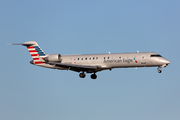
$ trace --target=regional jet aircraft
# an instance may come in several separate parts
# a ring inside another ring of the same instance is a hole
[[[29,62],[34,65],[55,69],[62,70],[70,70],[81,73],[79,75],[80,78],[85,78],[86,74],[84,73],[92,73],[91,77],[92,79],[96,79],[97,77],[96,73],[103,70],[110,70],[114,68],[127,68],[136,67],[134,68],[141,67],[157,67],[158,73],[162,73],[161,68],[163,67],[167,67],[170,62],[171,61],[169,61],[158,54],[153,52],[144,52],[138,53],[140,52],[134,53],[122,53],[110,54],[112,53],[106,54],[98,54],[78,55],[71,55],[51,54],[46,54],[39,46],[36,41],[29,41],[22,44],[10,44],[13,45],[21,45],[26,46],[29,52],[33,59],[33,60]]]

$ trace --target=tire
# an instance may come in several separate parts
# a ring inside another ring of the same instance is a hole
[[[158,69],[158,73],[161,73],[163,71],[159,70]]]
[[[96,74],[92,74],[91,77],[91,79],[96,79],[97,77],[97,75]]]
[[[79,76],[81,78],[85,78],[86,74],[84,73],[80,73]]]

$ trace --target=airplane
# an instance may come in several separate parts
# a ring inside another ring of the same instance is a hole
[[[85,78],[86,74],[84,73],[92,73],[91,75],[91,79],[96,79],[97,77],[96,73],[100,71],[107,70],[111,70],[115,68],[130,68],[135,67],[133,68],[142,67],[157,67],[158,73],[162,73],[161,68],[163,67],[167,67],[170,62],[159,54],[152,52],[141,52],[137,51],[137,53],[115,53],[101,54],[73,55],[50,54],[46,54],[39,46],[36,41],[30,41],[20,44],[9,44],[12,45],[21,45],[26,46],[29,52],[33,59],[33,60],[30,61],[31,64],[43,67],[55,69],[60,70],[69,70],[77,72],[79,72],[79,77],[81,78]]]

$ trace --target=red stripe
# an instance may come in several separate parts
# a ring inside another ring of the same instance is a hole
[[[33,58],[33,60],[39,60],[39,58]]]
[[[29,50],[29,52],[38,52],[35,50]]]
[[[31,56],[38,56],[38,54],[31,54]]]
[[[31,49],[35,47],[33,47],[27,47],[27,49]]]
[[[45,63],[40,61],[38,62],[34,62],[34,64],[43,64]]]

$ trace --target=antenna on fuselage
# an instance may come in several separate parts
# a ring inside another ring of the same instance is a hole
[[[112,54],[110,52],[107,53]]]
[[[138,53],[139,53],[138,49],[137,52]]]

